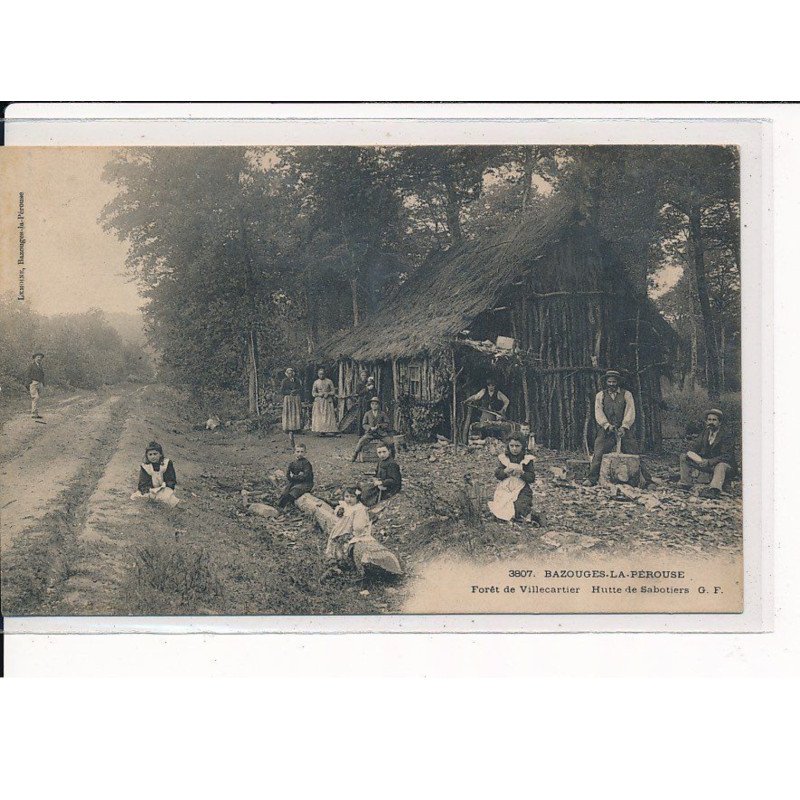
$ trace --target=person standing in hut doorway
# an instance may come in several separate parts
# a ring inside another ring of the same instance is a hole
[[[332,380],[326,377],[325,368],[319,368],[318,376],[312,387],[312,394],[314,399],[312,411],[312,431],[322,436],[338,433],[338,429],[333,400],[335,393],[335,388]]]
[[[37,421],[42,421],[43,417],[38,413],[40,396],[44,386],[44,373],[42,363],[45,355],[41,352],[35,352],[33,356],[27,372],[27,380],[31,402],[31,418]]]
[[[289,367],[285,372],[285,377],[281,384],[280,390],[283,397],[282,426],[283,431],[289,435],[290,448],[294,450],[295,442],[295,434],[300,432],[302,428],[302,408],[301,404],[302,394],[302,384],[296,376],[293,368]]]
[[[621,452],[629,454],[637,454],[641,451],[632,430],[636,418],[635,403],[631,392],[620,387],[620,373],[615,370],[607,370],[603,377],[604,388],[595,395],[595,418],[598,429],[588,479],[583,484],[587,486],[594,486],[598,482],[603,455],[615,451],[618,439],[621,445]],[[643,488],[652,482],[645,465],[640,462],[640,481]]]
[[[476,405],[481,411],[478,427],[483,437],[493,435],[501,438],[504,431],[503,425],[510,402],[509,398],[497,388],[496,382],[490,378],[483,389],[466,399],[465,403]]]
[[[367,368],[361,367],[359,371],[359,379],[356,386],[356,397],[358,405],[358,432],[360,436],[364,433],[363,424],[363,420],[364,416],[369,409],[369,404],[370,400],[376,393],[374,377],[369,376]]]

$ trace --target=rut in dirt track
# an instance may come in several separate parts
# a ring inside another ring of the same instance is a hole
[[[87,517],[89,499],[116,449],[122,425],[130,406],[130,398],[114,395],[107,398],[82,398],[83,402],[71,405],[61,413],[48,416],[48,427],[30,440],[24,451],[3,463],[2,503],[5,507],[2,520],[2,568],[3,614],[47,613],[47,606],[56,599],[58,589],[70,576],[77,560],[79,533]]]

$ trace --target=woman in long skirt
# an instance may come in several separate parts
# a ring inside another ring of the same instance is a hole
[[[322,435],[339,433],[334,407],[335,388],[332,380],[326,377],[325,369],[319,368],[318,377],[313,384],[312,393],[314,399],[312,411],[312,432]]]
[[[302,410],[301,406],[302,394],[302,384],[295,374],[294,368],[286,368],[285,376],[280,387],[283,398],[282,423],[282,430],[289,434],[290,446],[294,449],[294,435],[302,429]]]

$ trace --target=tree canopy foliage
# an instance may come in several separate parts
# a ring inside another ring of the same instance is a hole
[[[620,249],[638,291],[652,294],[688,342],[685,371],[715,394],[737,371],[723,356],[739,332],[739,186],[737,150],[724,147],[591,147],[515,146],[355,147],[327,146],[280,148],[153,148],[120,150],[107,165],[105,177],[120,190],[102,214],[102,223],[129,244],[127,264],[148,302],[145,311],[151,343],[161,351],[165,371],[190,385],[249,389],[252,410],[257,411],[259,379],[279,367],[311,357],[318,345],[340,329],[359,324],[414,271],[427,269],[442,252],[503,229],[518,214],[536,214],[557,193],[570,193],[600,231]]]
[[[45,373],[48,384],[93,389],[133,377],[138,378],[152,378],[150,355],[141,343],[126,341],[107,321],[102,311],[94,309],[84,313],[47,317],[38,314],[12,296],[0,297],[0,377],[5,385],[8,380],[24,383],[27,369],[33,353],[40,350],[45,353]]]

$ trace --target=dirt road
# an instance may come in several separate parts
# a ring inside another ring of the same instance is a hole
[[[10,419],[3,425],[0,449],[0,552],[5,552],[24,529],[32,527],[43,518],[61,493],[80,480],[88,465],[95,465],[108,457],[107,449],[113,436],[112,424],[117,418],[122,395],[118,394],[102,396],[90,393],[79,393],[44,406],[46,424],[37,423],[24,412]]]

